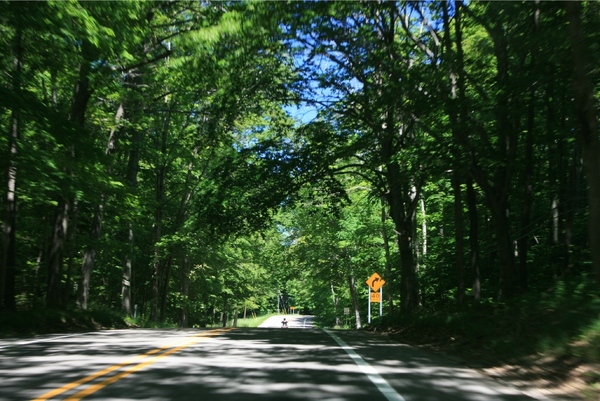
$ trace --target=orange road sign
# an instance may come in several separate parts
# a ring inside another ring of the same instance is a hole
[[[373,273],[370,278],[367,280],[366,279],[366,283],[373,291],[377,292],[385,283],[385,279],[384,281],[379,274],[375,273]]]
[[[381,293],[379,292],[372,292],[371,291],[370,296],[371,303],[377,303],[381,302]]]

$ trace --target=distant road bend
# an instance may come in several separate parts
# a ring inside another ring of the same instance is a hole
[[[527,395],[473,371],[432,354],[367,333],[354,331],[327,331],[312,328],[312,318],[295,315],[286,317],[290,322],[290,329],[280,329],[280,321],[266,322],[267,328],[152,330],[147,329],[104,331],[79,334],[45,336],[24,340],[17,339],[0,341],[0,400],[228,400],[317,400],[496,401],[521,401],[546,398],[532,394]]]

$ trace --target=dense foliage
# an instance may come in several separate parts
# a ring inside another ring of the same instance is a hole
[[[497,304],[523,294],[539,295],[566,278],[600,282],[600,143],[597,121],[600,4],[596,2],[186,2],[4,1],[0,3],[0,136],[3,231],[0,276],[0,304],[6,311],[38,308],[117,310],[183,326],[213,324],[250,313],[293,309],[315,312],[326,325],[362,326],[367,318],[367,279],[374,271],[383,275],[385,313],[442,310],[450,305]]]

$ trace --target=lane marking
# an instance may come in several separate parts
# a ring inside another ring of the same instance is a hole
[[[327,334],[333,338],[336,342],[352,359],[360,369],[389,401],[406,401],[381,375],[379,375],[375,369],[359,355],[354,351],[352,347],[347,344],[330,330],[324,330]]]
[[[160,359],[186,348],[204,339],[224,333],[233,329],[215,329],[191,336],[192,340],[186,339],[173,344],[156,348],[143,354],[138,355],[118,364],[113,365],[76,381],[67,384],[59,388],[52,390],[31,401],[44,401],[96,379],[104,376],[109,373],[132,364],[139,360],[161,352],[163,353],[136,365],[122,372],[80,391],[74,395],[65,399],[73,401],[78,400],[99,390],[102,388],[136,372]]]

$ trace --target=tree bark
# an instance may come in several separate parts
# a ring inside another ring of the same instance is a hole
[[[128,251],[125,257],[123,271],[121,292],[122,304],[122,309],[127,315],[132,316],[132,292],[133,270],[134,241],[134,233],[132,224],[128,222],[127,235]]]
[[[385,270],[386,278],[391,282],[395,281],[392,277],[392,264],[389,241],[389,237],[387,231],[386,224],[387,218],[387,214],[385,206],[385,200],[383,197],[381,200],[381,212],[382,232],[383,244],[385,256]],[[391,315],[394,309],[393,304],[393,291],[386,291],[386,294],[388,302],[388,311]]]
[[[15,284],[17,267],[16,248],[17,208],[18,203],[17,190],[17,163],[18,143],[20,136],[20,107],[16,104],[11,111],[11,125],[8,145],[9,149],[8,158],[8,176],[5,206],[5,213],[2,230],[2,256],[0,260],[0,309],[16,310],[16,295]],[[12,89],[18,98],[21,91],[22,68],[24,53],[23,45],[22,28],[17,24],[14,40],[14,51],[12,78]]]
[[[416,199],[404,199],[404,192],[409,197],[409,190],[402,184],[399,165],[394,161],[389,161],[386,166],[388,183],[390,190],[388,197],[388,201],[390,205],[391,214],[395,227],[401,262],[401,273],[400,292],[401,310],[406,312],[415,310],[419,306],[418,294],[417,275],[414,254],[413,240],[412,236],[415,221],[414,214]]]
[[[356,329],[360,329],[362,327],[359,307],[357,294],[356,287],[354,272],[350,272],[352,273],[348,276],[348,280],[351,297],[353,308],[355,319]]]
[[[470,256],[470,266],[473,277],[472,291],[473,301],[477,305],[481,299],[481,281],[479,265],[479,246],[478,223],[477,201],[472,179],[468,176],[467,181],[467,204],[469,219],[469,234]]]
[[[79,288],[79,297],[78,299],[80,308],[86,310],[88,306],[89,291],[96,253],[97,244],[100,238],[104,214],[104,210],[106,199],[106,194],[101,192],[99,202],[96,208],[92,222],[90,241],[84,253],[81,271],[81,280]],[[123,104],[120,104],[115,115],[115,122],[118,126],[110,131],[105,152],[106,155],[112,155],[116,150],[118,138],[119,125],[124,115],[124,109]],[[107,171],[110,175],[110,166]]]
[[[190,282],[189,275],[191,270],[192,264],[190,258],[186,255],[183,259],[182,263],[181,276],[180,278],[181,282],[181,290],[182,300],[183,304],[181,308],[180,325],[183,329],[184,328],[188,327],[188,320],[189,312],[188,308],[189,286]],[[246,319],[246,305],[244,305],[244,313],[243,318]]]
[[[133,274],[133,270],[135,250],[134,242],[135,238],[133,223],[128,221],[126,231],[126,237],[128,244],[128,251],[125,256],[123,267],[123,273],[121,293],[122,295],[122,308],[124,312],[131,316],[133,303],[132,296]],[[132,143],[129,155],[126,178],[130,190],[133,191],[137,188],[137,177],[139,169],[140,153],[141,134],[138,130],[134,130],[132,137]]]
[[[60,298],[62,277],[63,264],[69,215],[69,202],[66,197],[75,197],[71,194],[60,194],[57,202],[49,262],[48,274],[49,273],[47,296],[47,304],[51,307],[63,307],[62,302]],[[83,128],[85,123],[85,115],[91,94],[91,90],[89,86],[89,78],[91,71],[91,65],[94,55],[91,49],[91,44],[84,41],[82,45],[83,60],[79,67],[79,73],[77,81],[74,88],[73,99],[69,116],[69,120],[74,121],[78,127]],[[71,156],[72,158],[78,149],[71,149]]]
[[[49,308],[60,308],[63,306],[62,301],[62,275],[64,252],[67,235],[68,224],[69,202],[64,198],[60,198],[56,207],[51,245],[49,257],[48,272],[48,281],[46,297],[46,303]]]
[[[589,57],[590,51],[586,45],[586,37],[581,17],[582,11],[580,2],[565,2],[568,20],[572,51],[573,73],[573,84],[576,112],[579,123],[579,130],[577,130],[577,138],[581,145],[584,165],[588,187],[589,219],[589,241],[593,264],[593,268],[596,278],[600,283],[600,228],[600,177],[600,139],[598,135],[597,110],[597,100],[594,95],[594,87],[590,77],[591,67]]]
[[[90,241],[84,253],[81,271],[81,280],[79,288],[79,295],[78,299],[80,308],[84,310],[88,309],[88,303],[91,279],[94,265],[94,260],[96,253],[97,240],[99,241],[102,224],[104,212],[104,194],[102,194],[101,199],[94,214],[92,225]]]
[[[161,281],[160,302],[160,322],[164,322],[166,319],[166,313],[169,290],[172,269],[173,257],[173,253],[169,252],[167,259],[163,265],[162,272],[163,277]]]
[[[455,265],[457,284],[457,304],[462,305],[465,301],[465,279],[464,256],[464,229],[463,206],[461,185],[462,177],[462,170],[461,156],[458,152],[454,152],[453,159],[454,159],[451,182],[453,191],[454,200],[453,205],[455,230]],[[450,83],[447,111],[450,121],[453,140],[457,144],[461,142],[462,131],[459,119],[459,113],[460,109],[456,107],[459,100],[458,85],[457,78],[459,74],[456,70],[456,65],[453,47],[450,32],[450,28],[448,6],[448,2],[443,2],[443,18],[444,24],[446,53],[448,54],[449,66],[449,72],[448,72]]]

